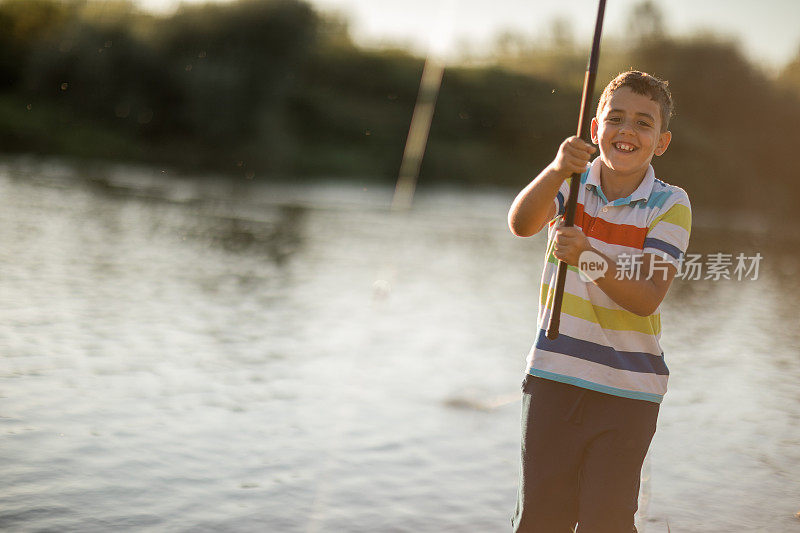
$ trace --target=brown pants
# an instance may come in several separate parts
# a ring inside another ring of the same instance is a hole
[[[656,428],[659,404],[619,397],[528,375],[523,383],[522,432],[522,451],[518,500],[512,523],[514,533],[569,533],[578,524],[578,533],[628,533],[635,531],[634,516],[638,506],[639,481],[643,462]]]

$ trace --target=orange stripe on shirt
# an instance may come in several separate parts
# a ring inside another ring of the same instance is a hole
[[[647,228],[624,224],[615,224],[602,219],[598,217],[592,217],[584,211],[584,205],[579,203],[576,206],[576,224],[580,226],[585,235],[610,244],[632,247],[643,249],[645,240],[647,233]]]

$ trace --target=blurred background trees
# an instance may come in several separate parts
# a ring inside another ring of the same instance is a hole
[[[51,154],[168,165],[191,171],[252,178],[318,176],[369,179],[391,183],[396,178],[424,60],[403,51],[362,49],[352,44],[345,19],[320,14],[299,0],[241,0],[235,3],[185,6],[169,17],[144,13],[125,1],[6,0],[0,3],[0,146],[5,153]],[[657,164],[659,175],[688,189],[695,205],[775,207],[778,214],[800,190],[794,165],[793,145],[800,120],[800,55],[774,77],[750,62],[735,43],[711,36],[676,38],[666,32],[660,12],[651,1],[632,7],[629,36],[605,39],[598,86],[620,71],[635,67],[668,79],[677,99],[673,146]],[[586,54],[566,19],[554,20],[548,35],[538,40],[508,32],[498,37],[492,53],[447,68],[420,177],[422,182],[442,181],[520,187],[550,160],[560,140],[574,132]]]

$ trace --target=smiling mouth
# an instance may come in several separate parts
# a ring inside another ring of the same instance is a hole
[[[618,143],[613,143],[613,146],[618,150],[625,153],[629,153],[633,152],[638,149],[633,145],[628,143],[622,142],[616,142]]]

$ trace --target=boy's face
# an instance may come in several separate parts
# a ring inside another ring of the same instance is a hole
[[[591,130],[593,142],[599,145],[601,158],[604,165],[620,177],[641,178],[644,174],[654,155],[662,155],[666,150],[671,139],[671,132],[661,132],[661,117],[659,104],[645,95],[637,94],[628,87],[621,87],[614,92],[604,108],[592,119]]]

